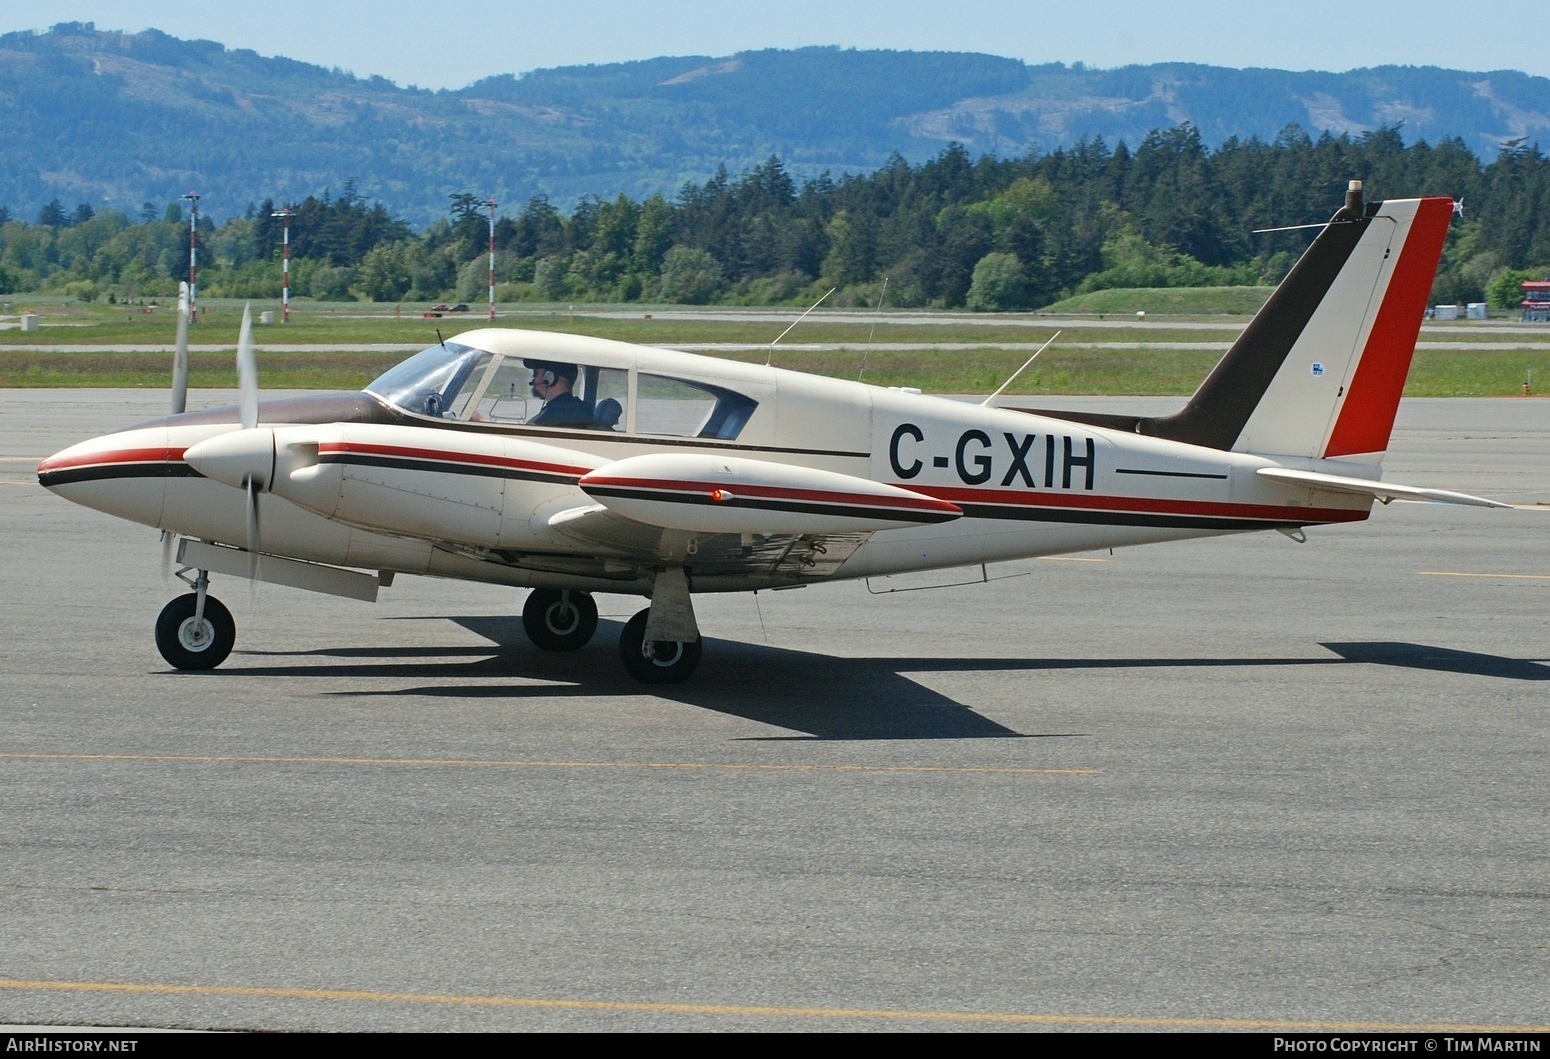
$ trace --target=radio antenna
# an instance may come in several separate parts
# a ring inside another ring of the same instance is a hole
[[[1263,234],[1319,228],[1323,228],[1328,226],[1328,222],[1316,223],[1290,226],[1286,226],[1252,230],[1250,234]]]
[[[1045,343],[994,392],[981,403],[981,407],[991,407],[996,398],[1010,386],[1026,368],[1030,366],[1037,357],[1054,342],[1061,332],[1057,330]]]
[[[863,375],[875,331],[877,317],[874,315],[866,349],[864,349],[863,358],[858,376],[859,382]],[[879,314],[885,298],[889,277],[885,276],[876,309]]]
[[[831,288],[780,334],[770,345],[766,363],[766,367],[771,366],[774,348],[778,342],[824,301],[836,288]]]

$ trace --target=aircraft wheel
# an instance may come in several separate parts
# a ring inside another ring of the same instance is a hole
[[[587,644],[595,633],[598,621],[597,607],[590,594],[582,591],[539,589],[530,592],[523,609],[523,621],[525,633],[534,645],[545,651],[575,651]]]
[[[228,609],[214,597],[206,595],[202,619],[196,622],[197,594],[190,593],[173,599],[161,612],[155,626],[156,645],[163,658],[174,667],[181,670],[206,670],[215,668],[227,658],[234,646],[236,634],[235,623]]]
[[[620,638],[620,651],[623,664],[630,675],[639,681],[650,684],[667,684],[680,683],[692,675],[701,660],[702,640],[698,638],[690,642],[667,641],[645,641],[645,630],[649,614],[648,608],[639,612],[625,625]]]

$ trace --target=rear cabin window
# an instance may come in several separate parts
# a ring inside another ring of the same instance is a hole
[[[646,434],[731,440],[737,437],[757,406],[757,402],[745,396],[714,385],[643,373],[639,378],[636,417],[636,432]]]

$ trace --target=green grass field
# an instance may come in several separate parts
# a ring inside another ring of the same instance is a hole
[[[1217,315],[1249,315],[1257,311],[1275,288],[1267,286],[1208,288],[1149,288],[1104,290],[1076,296],[1046,307],[1042,312],[1050,314],[1088,314],[1133,315],[1139,311],[1151,314],[1212,316]]]
[[[657,318],[649,308],[620,315],[621,305],[578,307],[575,313],[545,308],[522,307],[502,310],[496,326],[529,328],[651,344],[741,343],[765,345],[775,339],[787,325],[764,320]],[[446,314],[436,320],[363,303],[297,309],[290,323],[254,326],[258,344],[435,343],[439,338],[488,325],[482,313]],[[961,314],[962,323],[839,322],[814,314],[791,332],[785,343],[846,343],[1042,343],[1059,328],[1036,314]],[[99,306],[39,307],[40,330],[27,334],[15,328],[0,330],[0,347],[45,344],[137,345],[174,342],[176,323],[174,313],[164,309],[148,314]],[[236,345],[242,305],[217,303],[190,332],[190,343]],[[1191,318],[1178,318],[1169,324],[1171,341],[1221,341],[1223,332],[1212,328],[1190,329]],[[1083,328],[1081,341],[1136,341],[1134,331],[1123,318],[1116,327]],[[780,309],[765,313],[795,320],[799,313]]]
[[[852,322],[810,318],[788,335],[772,360],[781,367],[834,377],[948,393],[990,393],[1062,324],[1031,314],[996,316],[969,314],[944,321],[939,313],[928,322]],[[1244,324],[1248,316],[1169,315],[1149,310],[1144,326],[1122,316],[1112,323],[1089,315],[1063,335],[1007,392],[1017,394],[1101,394],[1184,395],[1192,392],[1236,333],[1222,323]],[[165,308],[147,315],[114,306],[41,306],[39,331],[0,330],[0,387],[166,387],[171,373],[169,353],[115,351],[129,345],[172,346],[176,319]],[[401,351],[373,351],[367,347],[389,344],[427,345],[486,323],[478,313],[432,319],[371,305],[299,306],[291,324],[255,328],[264,389],[356,389],[407,355]],[[1490,348],[1422,349],[1416,355],[1406,392],[1413,396],[1514,395],[1530,373],[1550,391],[1550,347],[1550,327],[1466,328],[1462,330],[1423,329],[1422,340]],[[498,324],[670,346],[707,343],[742,344],[759,348],[714,354],[761,364],[784,324],[745,319],[647,318],[649,309],[626,315],[593,316],[525,308],[503,311]],[[241,310],[238,304],[216,303],[191,333],[191,344],[220,346],[222,351],[192,353],[190,385],[227,388],[235,384],[234,350]],[[868,343],[970,345],[965,349],[887,350]],[[337,347],[321,353],[286,349],[304,343]],[[16,347],[92,346],[91,352]],[[839,347],[818,351],[789,347],[819,343]],[[1170,348],[1181,343],[1209,348]],[[1128,348],[1097,348],[1107,342]]]

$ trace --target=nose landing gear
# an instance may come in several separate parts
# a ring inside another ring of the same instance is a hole
[[[173,599],[161,612],[155,624],[155,639],[158,650],[168,663],[180,670],[208,670],[219,666],[229,655],[235,643],[236,630],[234,620],[228,609],[218,600],[208,595],[208,571],[200,570],[191,582],[194,592]]]

